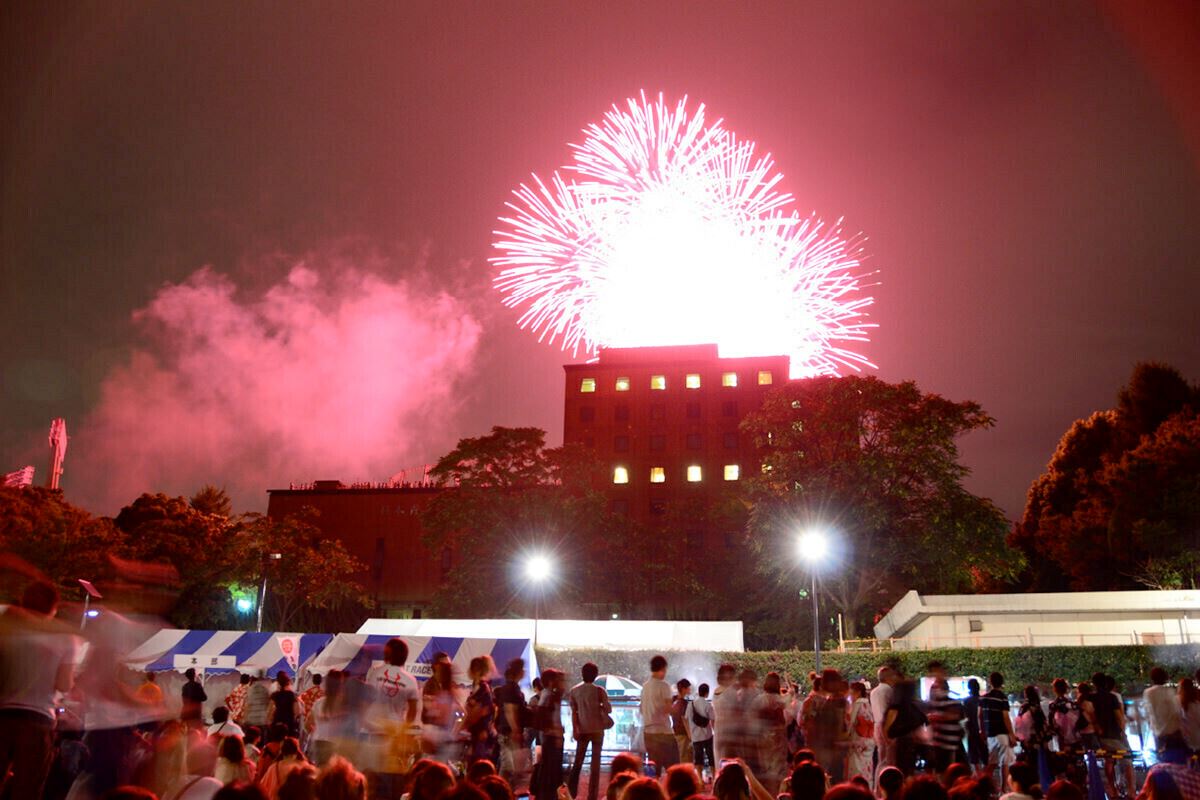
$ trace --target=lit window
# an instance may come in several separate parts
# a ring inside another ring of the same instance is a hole
[[[650,382],[650,388],[653,390],[666,390],[666,379],[664,375],[652,375]]]
[[[736,372],[726,372],[722,374],[722,386],[727,387],[736,387],[738,384],[738,377]]]
[[[627,467],[621,466],[614,467],[613,476],[613,484],[627,484],[629,481],[629,476]]]
[[[771,385],[773,382],[773,373],[769,370],[760,370],[758,373],[758,385]]]
[[[650,471],[650,483],[665,483],[665,467],[652,467]]]
[[[688,482],[700,482],[702,479],[702,468],[698,465],[688,465],[686,474]]]
[[[736,481],[739,479],[740,473],[739,465],[735,464],[728,464],[724,466],[724,480],[729,481]]]
[[[696,389],[701,387],[701,375],[693,373],[685,375],[685,387],[689,389]]]
[[[768,474],[772,472],[772,466],[765,463],[761,465],[761,472],[764,474]]]
[[[627,377],[618,377],[615,382],[615,390],[618,392],[626,392],[630,390],[630,379]]]
[[[594,393],[596,390],[596,380],[593,378],[584,378],[581,380],[580,391],[582,393]]]

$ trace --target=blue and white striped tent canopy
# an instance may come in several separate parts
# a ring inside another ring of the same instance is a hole
[[[465,675],[471,659],[480,655],[491,655],[501,673],[509,661],[518,657],[524,658],[526,666],[526,681],[538,672],[531,640],[527,638],[502,639],[446,636],[405,636],[405,640],[409,646],[409,655],[405,668],[419,681],[426,681],[431,675],[431,664],[435,653],[444,652],[451,656],[456,675]],[[364,676],[372,665],[382,661],[384,645],[391,637],[387,635],[339,634],[301,670],[307,674],[324,674],[331,670],[343,670],[355,676]]]
[[[285,655],[281,646],[282,637],[295,639],[298,646],[296,665],[302,665],[325,647],[333,637],[329,634],[281,634],[264,632],[162,629],[125,658],[126,665],[140,671],[168,671],[176,669],[175,655],[197,656],[197,666],[212,674],[231,673],[230,668],[214,668],[205,664],[205,659],[217,656],[233,656],[238,671],[272,676],[281,670],[295,677],[296,670]]]

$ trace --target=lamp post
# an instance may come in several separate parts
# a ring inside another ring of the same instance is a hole
[[[535,622],[533,636],[533,647],[536,651],[538,636],[538,631],[540,616],[540,602],[545,582],[550,578],[553,566],[550,559],[545,554],[533,554],[526,559],[525,566],[525,578],[535,586]]]
[[[797,551],[799,555],[809,565],[812,586],[813,634],[815,661],[815,670],[819,672],[821,668],[821,649],[819,623],[820,619],[817,591],[817,572],[818,562],[828,553],[829,543],[825,534],[819,530],[811,529],[800,534],[797,540]]]
[[[85,593],[84,609],[81,618],[80,630],[86,626],[88,619],[98,615],[99,612],[90,608],[91,600],[94,598],[98,600],[102,599],[102,596],[90,581],[83,579],[77,579]]]
[[[278,560],[282,558],[281,553],[269,553],[264,559],[262,583],[260,589],[258,606],[257,611],[257,624],[256,628],[257,632],[262,632],[263,612],[267,591],[267,560]]]

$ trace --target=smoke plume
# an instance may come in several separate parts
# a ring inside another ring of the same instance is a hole
[[[228,488],[237,509],[264,509],[266,489],[318,478],[383,481],[406,466],[431,460],[453,444],[459,384],[472,364],[480,334],[480,324],[464,302],[415,278],[388,279],[375,268],[323,257],[290,265],[285,278],[261,291],[242,291],[230,277],[205,266],[181,283],[166,285],[133,317],[142,339],[129,358],[103,379],[98,404],[77,431],[68,458],[69,496],[96,512],[111,513],[146,490],[188,495],[207,482]]]

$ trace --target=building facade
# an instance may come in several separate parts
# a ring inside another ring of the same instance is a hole
[[[688,528],[689,510],[701,508],[760,468],[753,442],[738,430],[743,417],[759,408],[767,391],[789,379],[788,356],[720,358],[716,345],[691,346],[603,349],[594,363],[565,365],[564,443],[589,447],[604,465],[603,487],[613,510],[652,527],[669,518]],[[681,530],[681,534],[698,533],[708,537],[722,532]]]

